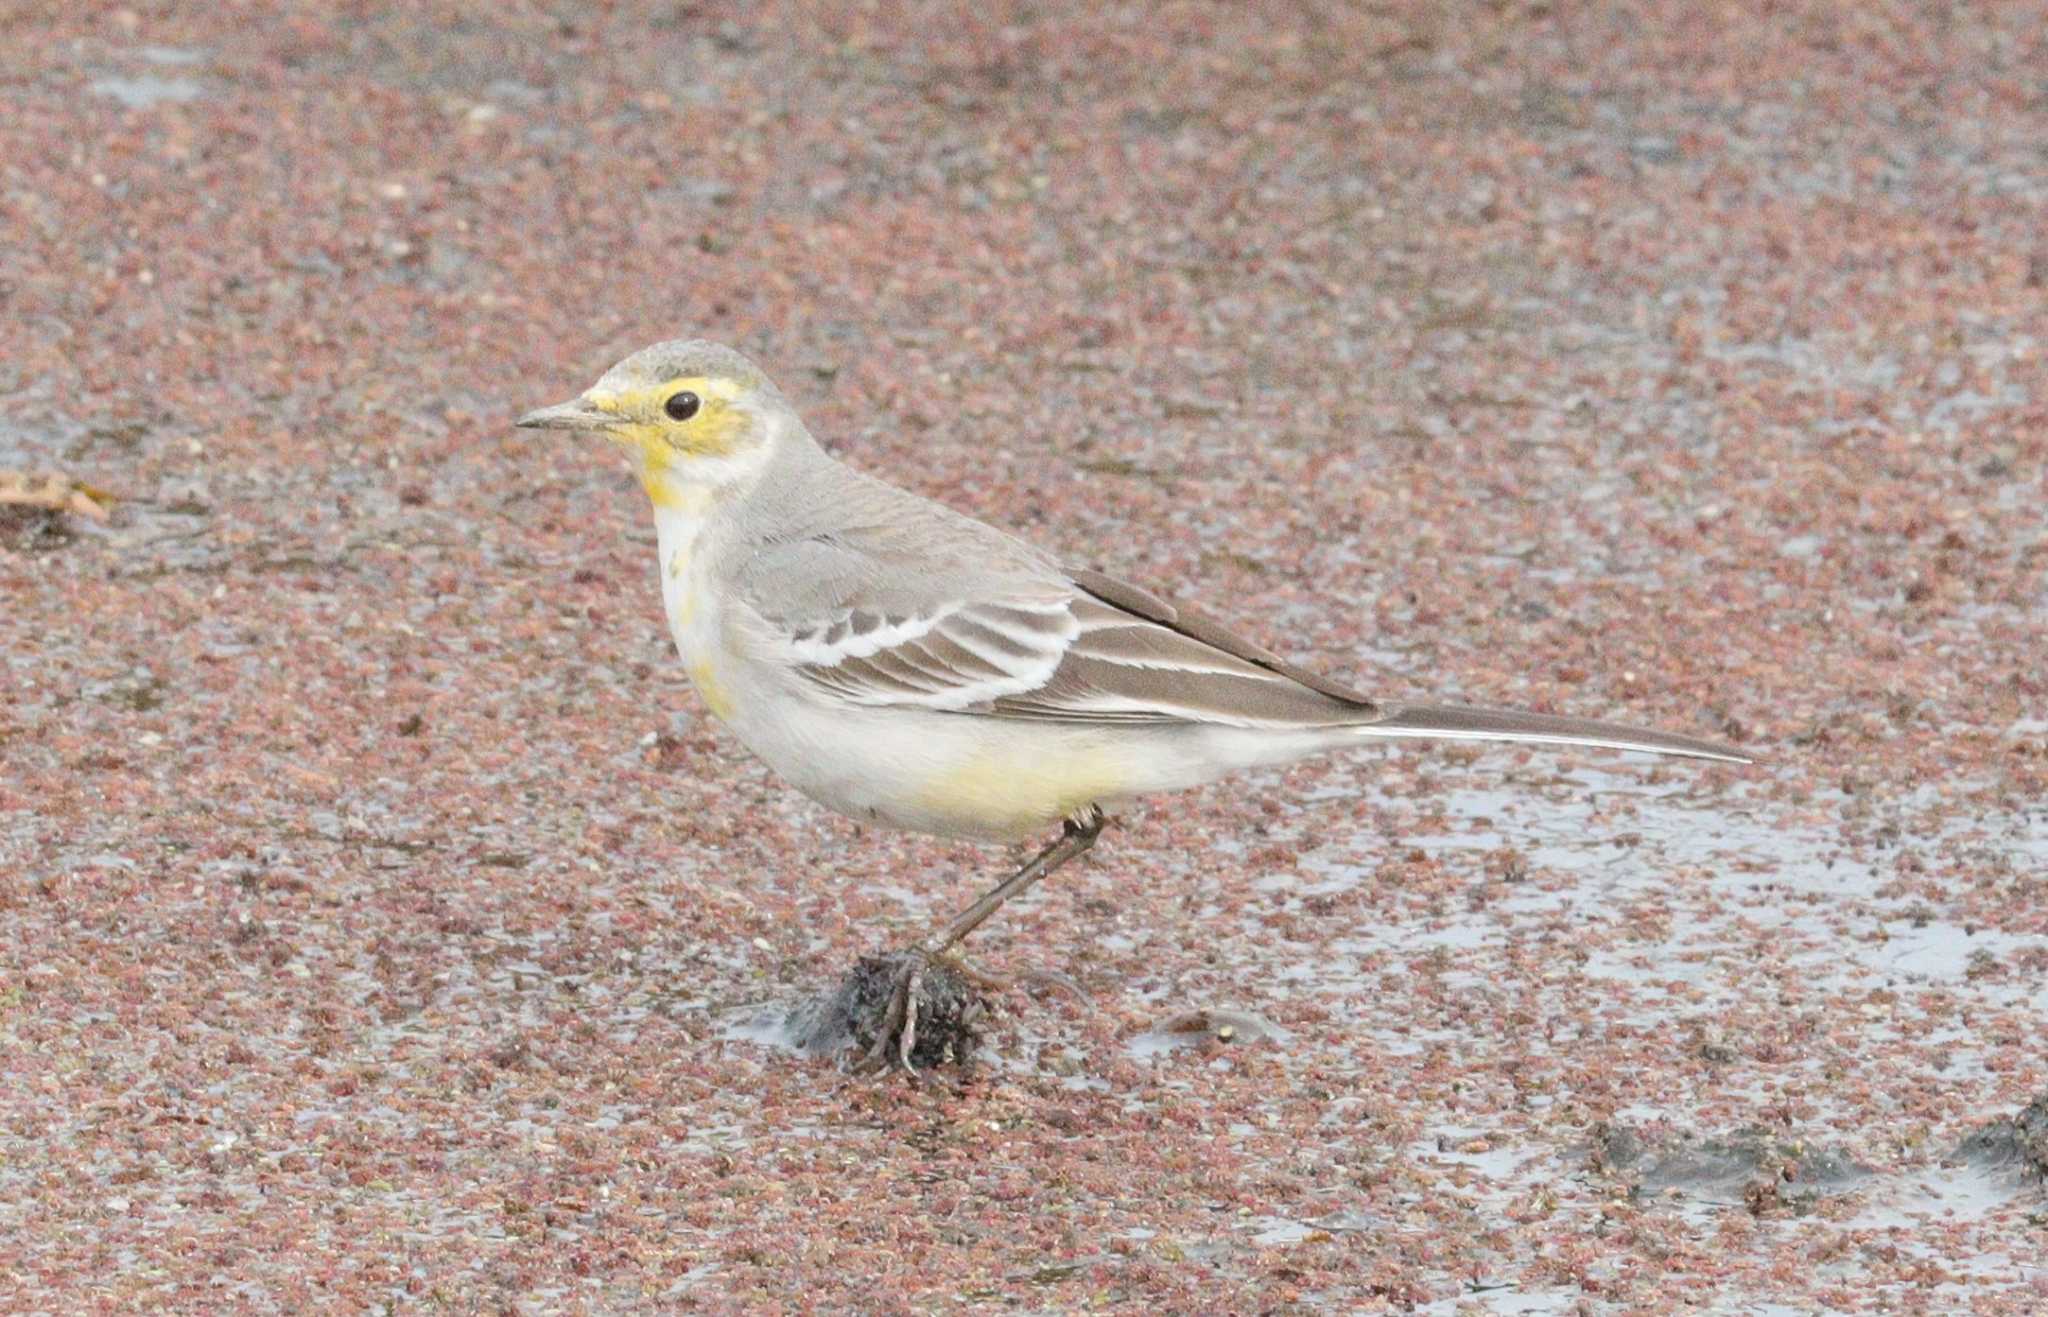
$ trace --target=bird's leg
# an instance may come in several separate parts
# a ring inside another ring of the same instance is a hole
[[[934,956],[945,953],[969,935],[1004,903],[1092,847],[1105,826],[1106,819],[1099,807],[1091,806],[1080,818],[1066,820],[1061,837],[1043,849],[1023,867],[980,898],[936,934],[919,943],[917,949]]]
[[[859,1074],[894,1066],[915,1074],[911,1059],[917,1036],[918,998],[927,964],[950,951],[991,916],[1000,906],[1093,846],[1107,822],[1099,807],[1091,806],[1084,813],[1065,822],[1061,836],[940,929],[918,942],[902,957],[883,1023],[867,1051],[853,1068]],[[993,977],[976,970],[970,974],[986,979]]]

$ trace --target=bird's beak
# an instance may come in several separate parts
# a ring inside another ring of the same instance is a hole
[[[517,427],[592,432],[606,431],[620,424],[621,418],[603,410],[580,397],[571,401],[530,411],[516,420]]]

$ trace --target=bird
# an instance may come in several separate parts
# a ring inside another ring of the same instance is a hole
[[[847,465],[823,448],[770,377],[741,352],[708,340],[673,339],[631,353],[575,398],[519,416],[517,426],[602,436],[628,455],[652,509],[665,618],[688,677],[708,711],[778,776],[818,803],[860,822],[946,837],[1008,842],[1055,834],[1033,858],[900,956],[854,1070],[914,1069],[924,975],[1005,903],[1094,846],[1112,809],[1136,798],[1193,787],[1251,768],[1408,739],[1586,746],[1747,764],[1751,756],[1711,740],[1583,718],[1378,698],[1296,665],[1177,600],[1090,567],[1075,566],[1005,531]]]

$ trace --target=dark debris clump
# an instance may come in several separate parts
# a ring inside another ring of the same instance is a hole
[[[1772,1207],[1796,1206],[1853,1189],[1872,1173],[1844,1152],[1781,1137],[1759,1129],[1742,1129],[1720,1138],[1657,1138],[1623,1125],[1607,1124],[1596,1130],[1589,1153],[1590,1164],[1600,1172],[1633,1179],[1632,1196],[1657,1197],[1673,1191],[1697,1197],[1737,1200],[1760,1212]]]
[[[1952,1159],[1993,1171],[2015,1171],[2028,1183],[2048,1182],[2048,1092],[2044,1092],[2015,1116],[1998,1118],[1985,1124],[1965,1138],[1955,1150]]]
[[[887,1026],[893,994],[909,953],[863,956],[832,991],[795,1007],[789,1025],[799,1047],[815,1055],[835,1053],[850,1046],[864,1056]],[[922,1071],[948,1063],[969,1066],[981,1037],[978,1025],[988,1012],[985,1000],[973,982],[945,959],[927,959],[918,993],[915,1035],[909,1063]]]

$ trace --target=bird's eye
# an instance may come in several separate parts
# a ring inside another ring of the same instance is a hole
[[[664,410],[667,416],[676,421],[686,421],[697,414],[701,406],[701,399],[693,392],[685,390],[669,396],[664,404]]]

